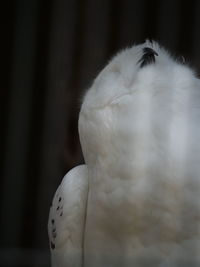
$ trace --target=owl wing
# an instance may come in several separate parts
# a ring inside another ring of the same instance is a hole
[[[54,196],[52,205],[50,211],[48,225],[49,243],[50,241],[51,255],[52,267],[78,267],[82,266],[83,256],[83,244],[85,224],[86,211],[88,190],[88,171],[86,165],[81,165],[74,168],[67,173],[63,179]]]

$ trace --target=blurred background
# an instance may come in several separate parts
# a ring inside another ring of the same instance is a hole
[[[200,73],[200,1],[161,0],[49,0],[18,0],[14,1],[1,1],[1,19],[2,23],[1,38],[1,64],[3,72],[1,80],[1,132],[1,145],[0,212],[0,266],[24,266],[45,267],[50,266],[50,259],[47,234],[47,224],[49,208],[53,195],[63,176],[69,169],[83,162],[77,127],[77,120],[83,94],[90,85],[93,79],[116,51],[133,44],[143,42],[146,38],[155,39],[172,51],[175,56],[184,56],[189,65],[196,69],[196,74]]]

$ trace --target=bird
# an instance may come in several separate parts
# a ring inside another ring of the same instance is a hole
[[[147,40],[141,44],[137,44],[122,50],[114,56],[97,76],[90,87],[84,95],[79,115],[78,124],[79,135],[85,163],[72,169],[63,179],[54,196],[49,215],[48,228],[52,267],[159,267],[200,266],[200,109],[200,83],[196,73],[190,66],[174,57],[171,53],[157,42]]]

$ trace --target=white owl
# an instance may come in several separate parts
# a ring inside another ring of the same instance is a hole
[[[200,82],[189,67],[175,60],[157,43],[147,41],[143,44],[134,46],[121,52],[114,57],[98,76],[84,98],[79,117],[79,134],[85,161],[85,165],[79,166],[70,171],[64,178],[55,195],[50,212],[48,227],[53,267],[139,267],[148,266],[157,267],[200,266]]]

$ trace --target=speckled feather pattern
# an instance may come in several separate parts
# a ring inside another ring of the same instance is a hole
[[[85,181],[78,191],[62,186],[62,194],[54,198],[53,207],[50,212],[49,229],[50,240],[55,246],[52,253],[57,249],[56,259],[53,266],[60,267],[66,266],[95,267],[139,267],[148,266],[157,267],[200,266],[200,165],[200,84],[194,73],[188,66],[173,59],[167,51],[154,42],[147,42],[141,45],[137,45],[122,51],[114,57],[98,76],[84,97],[79,118],[79,133],[87,171],[79,174],[80,180]],[[74,256],[72,244],[66,246],[66,235],[63,228],[68,229],[72,237],[79,230],[76,246],[82,259],[76,264],[69,260]],[[54,227],[51,221],[55,214],[59,225],[55,235],[53,231]],[[80,198],[80,194],[84,196],[83,205],[76,209],[74,203]],[[65,218],[65,212],[73,215],[69,221]],[[64,265],[58,264],[60,256],[66,261]],[[63,242],[55,242],[58,236],[63,236]],[[76,182],[75,173],[69,177]],[[62,197],[62,205],[59,204],[59,197]],[[77,216],[78,220],[74,220],[73,216]],[[68,202],[64,199],[68,196]],[[82,245],[78,246],[79,240]]]
[[[88,185],[88,171],[86,165],[81,165],[69,171],[63,179],[61,184],[58,188],[55,194],[49,216],[48,227],[49,239],[51,251],[52,265],[54,267],[79,267],[82,265],[83,257],[83,241],[85,222],[86,207],[87,203]]]

